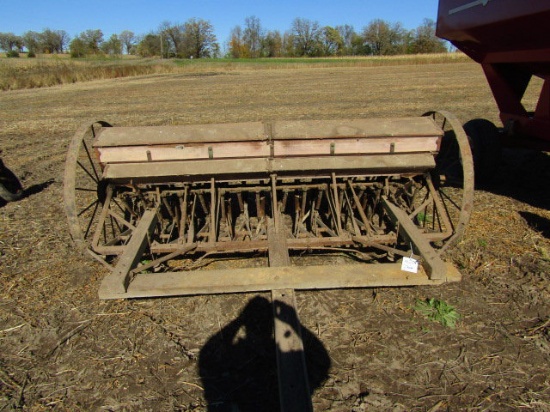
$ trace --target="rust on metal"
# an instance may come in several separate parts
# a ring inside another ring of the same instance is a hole
[[[454,244],[464,232],[471,213],[473,197],[473,170],[467,139],[456,119],[449,113],[431,113],[418,118],[256,122],[242,124],[152,127],[112,127],[103,121],[84,126],[74,137],[67,156],[64,195],[71,236],[79,246],[114,268],[101,287],[101,298],[179,295],[258,290],[437,284],[458,279],[459,275],[440,260],[438,253]],[[270,268],[210,270],[209,263],[226,258],[243,258],[264,256]],[[416,274],[402,270],[398,262],[403,257],[413,255],[419,259],[420,269]],[[317,264],[327,255],[344,259],[346,263],[325,269]],[[174,270],[182,261],[189,271]],[[381,265],[367,265],[372,262],[385,263]]]

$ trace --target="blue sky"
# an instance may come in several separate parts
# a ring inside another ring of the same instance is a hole
[[[106,39],[112,34],[130,30],[137,34],[146,34],[157,29],[162,22],[183,23],[188,19],[194,17],[210,21],[214,28],[219,43],[223,46],[229,38],[230,30],[237,25],[244,26],[245,18],[253,15],[259,18],[263,29],[285,31],[289,29],[293,20],[298,17],[316,21],[323,25],[333,26],[347,24],[352,25],[358,32],[373,19],[379,18],[392,22],[400,22],[408,29],[413,29],[419,26],[425,17],[436,20],[438,0],[306,0],[277,0],[273,1],[255,0],[89,0],[0,0],[0,32],[11,32],[20,35],[29,30],[38,31],[48,28],[55,30],[64,30],[72,37],[88,29],[101,29]]]

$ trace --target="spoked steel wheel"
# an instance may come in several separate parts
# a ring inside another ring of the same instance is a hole
[[[106,185],[102,179],[102,169],[97,155],[93,147],[93,142],[99,130],[103,127],[111,127],[109,123],[101,121],[82,126],[75,134],[69,146],[66,162],[64,178],[64,196],[65,210],[67,215],[70,234],[77,248],[84,252],[89,246],[105,199],[107,189]]]
[[[437,125],[443,130],[444,134],[441,141],[439,153],[436,157],[436,166],[431,175],[431,180],[440,202],[448,217],[449,223],[452,227],[452,235],[440,242],[439,246],[444,250],[455,244],[464,234],[472,213],[474,193],[474,176],[473,159],[468,138],[461,124],[453,114],[445,111],[436,112],[432,111],[423,114],[432,118]]]

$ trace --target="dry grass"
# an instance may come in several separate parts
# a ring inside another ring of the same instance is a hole
[[[297,67],[293,69],[275,70],[258,66],[253,71],[239,66],[231,70],[212,70],[183,72],[88,82],[41,90],[17,90],[2,94],[4,117],[7,126],[4,132],[23,133],[28,130],[35,134],[39,130],[67,133],[86,118],[92,117],[109,121],[117,125],[140,125],[233,122],[266,119],[339,118],[418,115],[435,108],[451,110],[464,120],[483,114],[491,120],[498,121],[498,116],[491,93],[479,66],[473,63],[450,63],[450,64],[371,67]]]
[[[142,59],[125,57],[117,59],[97,58],[74,60],[65,55],[56,56],[46,55],[33,59],[24,58],[16,59],[0,58],[0,91],[36,88],[87,81],[163,73],[208,73],[214,71],[232,72],[238,70],[272,70],[306,68],[377,67],[381,66],[418,65],[467,61],[466,57],[459,53],[445,54],[393,56],[385,57],[302,58],[260,59],[223,59],[177,60]]]
[[[6,90],[29,89],[101,79],[107,79],[142,75],[172,72],[176,69],[173,65],[154,60],[97,60],[75,61],[64,58],[40,58],[38,59],[0,59],[0,90]]]

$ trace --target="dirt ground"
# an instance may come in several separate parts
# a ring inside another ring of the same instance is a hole
[[[72,134],[87,120],[105,120],[115,125],[155,125],[287,119],[316,119],[419,115],[431,109],[448,109],[464,121],[481,116],[497,122],[498,112],[479,66],[471,63],[369,68],[315,68],[284,70],[161,75],[84,83],[43,89],[0,93],[0,146],[4,162],[19,176],[27,190],[25,199],[0,207],[0,410],[42,410],[155,411],[220,410],[263,411],[278,410],[277,381],[271,327],[271,310],[267,294],[240,294],[106,302],[98,300],[97,291],[107,269],[73,251],[63,210],[62,181],[65,153]],[[303,327],[315,410],[348,411],[475,411],[550,410],[550,158],[547,154],[523,151],[505,152],[494,183],[476,192],[473,218],[465,239],[450,253],[450,258],[463,274],[463,282],[435,287],[388,288],[297,292],[299,314]],[[429,321],[413,310],[417,299],[438,298],[455,307],[461,318],[455,330]]]

